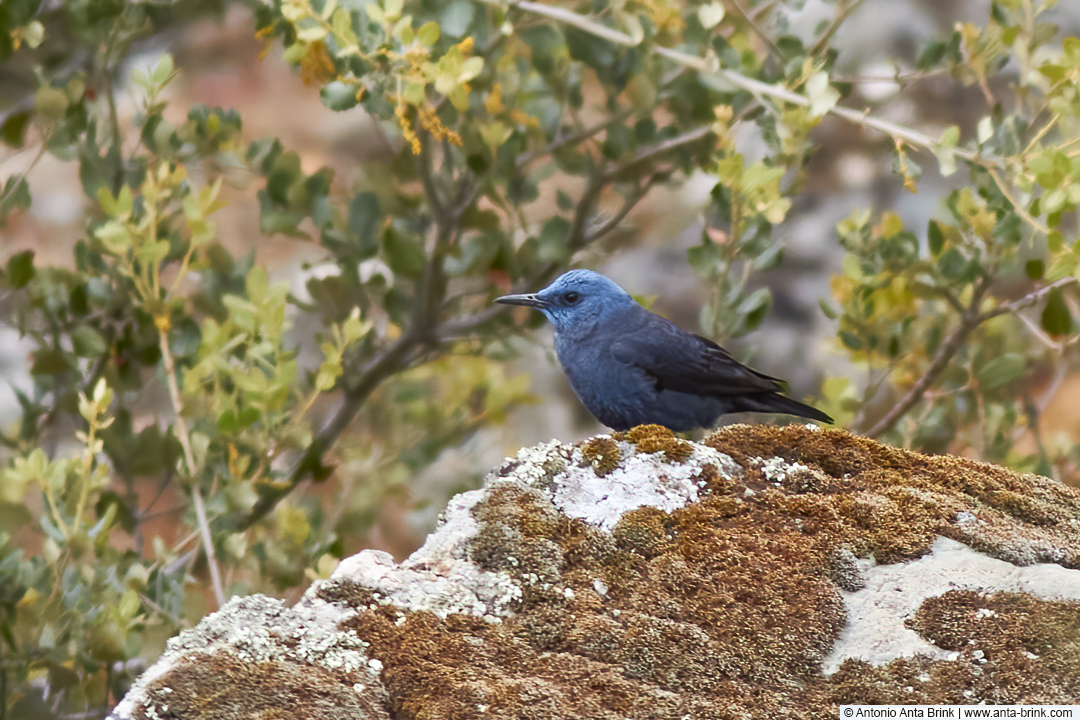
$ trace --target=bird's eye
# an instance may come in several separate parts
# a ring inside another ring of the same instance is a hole
[[[563,299],[566,304],[571,305],[576,304],[581,298],[580,294],[571,290],[563,295]]]

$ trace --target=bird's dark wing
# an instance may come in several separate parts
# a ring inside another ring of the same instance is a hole
[[[611,353],[617,361],[639,368],[655,380],[657,389],[704,395],[723,396],[778,392],[784,390],[779,380],[754,370],[738,362],[724,349],[713,341],[682,330],[665,319],[649,313],[634,332],[625,333],[611,344]]]

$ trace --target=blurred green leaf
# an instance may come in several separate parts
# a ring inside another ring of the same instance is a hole
[[[1052,336],[1062,336],[1075,332],[1074,324],[1069,307],[1064,298],[1060,288],[1054,287],[1050,292],[1040,317],[1042,329]]]
[[[1007,353],[992,359],[979,369],[976,376],[981,386],[987,389],[993,389],[1001,386],[1019,377],[1024,371],[1026,367],[1026,361],[1022,355],[1015,353]]]
[[[51,349],[42,349],[34,353],[31,374],[36,375],[55,375],[76,369],[76,365],[70,354],[61,350]]]
[[[108,347],[106,340],[99,331],[90,325],[77,325],[71,332],[73,348],[76,355],[83,357],[98,357],[105,353]]]
[[[419,277],[423,272],[427,257],[417,237],[401,232],[391,225],[384,230],[383,235],[382,254],[387,264],[395,274],[414,279]]]
[[[459,38],[465,35],[469,25],[472,21],[475,11],[474,4],[465,0],[455,0],[444,7],[441,12],[437,28],[441,28],[442,33],[452,38]],[[429,42],[421,42],[427,46],[434,45],[434,39]]]
[[[24,141],[25,132],[32,114],[25,111],[12,113],[6,118],[0,127],[0,140],[14,148],[22,148]]]
[[[352,85],[339,81],[334,81],[324,85],[320,91],[320,96],[324,105],[331,110],[336,111],[341,111],[348,110],[354,107],[358,104],[357,91]]]
[[[348,217],[348,228],[350,235],[357,239],[360,260],[374,256],[378,250],[378,233],[382,219],[382,214],[378,197],[373,192],[363,192],[356,195],[350,203]]]
[[[15,289],[19,289],[25,287],[33,278],[35,274],[35,270],[33,264],[34,252],[30,250],[26,250],[15,254],[10,257],[7,263],[6,270],[6,279],[9,286]]]

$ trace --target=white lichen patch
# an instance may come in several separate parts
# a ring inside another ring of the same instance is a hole
[[[1045,600],[1080,600],[1080,570],[1068,569],[1053,563],[1019,566],[988,556],[951,539],[938,537],[928,555],[910,562],[869,567],[864,574],[866,586],[857,592],[842,592],[847,610],[847,625],[831,653],[822,663],[823,673],[833,674],[846,659],[855,658],[877,664],[920,654],[943,660],[955,660],[957,655],[931,644],[905,625],[925,600],[942,595],[951,590],[966,589],[990,593],[1003,592],[1026,593]],[[978,617],[989,617],[992,611],[988,610]]]
[[[429,611],[442,618],[451,614],[466,613],[494,621],[508,614],[510,604],[521,596],[521,590],[506,573],[482,570],[468,559],[469,544],[478,532],[478,525],[471,513],[472,508],[484,495],[484,489],[459,494],[450,500],[439,527],[430,535],[425,543],[406,560],[398,565],[388,553],[374,550],[366,550],[342,561],[330,580],[348,579],[373,590],[379,603],[414,611]]]
[[[741,470],[730,457],[704,446],[692,444],[692,453],[685,462],[671,463],[660,453],[640,453],[632,443],[618,442],[622,460],[615,470],[601,478],[584,458],[581,447],[554,441],[523,449],[498,472],[490,474],[486,480],[487,489],[461,493],[450,501],[439,527],[428,538],[425,544],[400,565],[382,551],[367,550],[342,561],[330,580],[350,580],[375,591],[376,602],[412,611],[426,610],[444,618],[453,613],[467,613],[494,622],[506,616],[523,591],[508,573],[482,570],[469,559],[469,548],[480,529],[471,511],[491,487],[504,483],[523,484],[545,493],[560,511],[609,531],[627,511],[650,505],[670,512],[698,499],[703,468],[711,464],[722,474],[734,475]]]
[[[372,667],[366,654],[367,645],[354,632],[338,630],[338,624],[343,615],[339,608],[309,597],[290,608],[282,601],[259,595],[246,597],[234,597],[218,611],[206,617],[194,628],[182,632],[168,642],[166,651],[151,668],[141,676],[110,716],[116,720],[133,717],[137,708],[148,703],[147,689],[150,685],[167,674],[181,657],[189,661],[194,656],[227,653],[246,663],[262,663],[269,662],[319,666],[329,671],[352,674],[359,683],[371,687],[379,685],[378,671]],[[160,688],[158,694],[167,693],[169,688]]]
[[[759,467],[767,480],[776,485],[782,485],[792,474],[812,472],[809,467],[799,462],[791,462],[776,456],[768,458],[751,458],[752,462]]]
[[[604,476],[599,476],[583,455],[581,446],[567,446],[554,443],[538,446],[527,454],[519,453],[517,465],[507,479],[529,482],[537,489],[548,492],[556,508],[569,517],[582,519],[594,526],[610,531],[626,512],[646,505],[670,512],[697,501],[703,484],[700,479],[705,465],[713,465],[721,475],[733,476],[741,472],[739,466],[729,457],[703,445],[691,443],[692,454],[684,462],[670,462],[662,452],[652,453],[638,452],[636,444],[620,441],[618,445],[621,460],[616,468]]]

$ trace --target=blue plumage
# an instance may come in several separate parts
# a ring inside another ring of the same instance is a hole
[[[742,365],[717,343],[685,331],[639,305],[627,292],[605,276],[586,270],[571,270],[538,293],[499,297],[495,302],[538,308],[554,326],[556,352],[577,397],[599,421],[618,431],[644,424],[659,424],[676,431],[712,426],[720,415],[745,411],[790,414],[830,423],[833,419],[819,410],[779,394],[783,388],[779,380]]]

